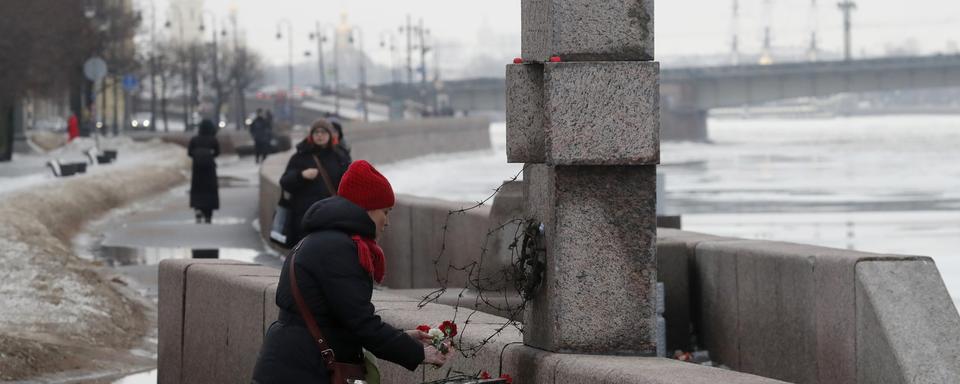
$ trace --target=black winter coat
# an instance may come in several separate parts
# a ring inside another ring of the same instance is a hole
[[[219,201],[217,167],[215,159],[221,152],[217,138],[210,134],[193,136],[188,146],[188,155],[193,159],[190,194],[190,208],[209,210],[219,209]]]
[[[350,157],[337,148],[331,149],[321,149],[311,143],[304,141],[297,145],[297,152],[292,156],[280,181],[281,188],[290,195],[289,204],[290,213],[288,220],[287,246],[291,247],[299,242],[304,235],[302,228],[302,221],[305,213],[316,202],[334,195],[342,177],[350,163]],[[302,171],[311,168],[317,168],[317,158],[329,174],[334,191],[328,191],[323,179],[319,174],[312,180],[303,179]]]
[[[308,212],[304,220],[305,230],[310,233],[297,248],[295,268],[299,287],[324,336],[335,353],[338,362],[362,363],[362,348],[367,349],[379,358],[396,363],[412,371],[424,360],[423,345],[400,330],[382,321],[371,301],[373,287],[372,278],[360,265],[356,246],[350,236],[354,234],[369,237],[375,236],[375,225],[364,209],[341,197],[332,197],[316,203]],[[280,310],[279,319],[270,326],[261,348],[253,376],[254,382],[261,384],[311,384],[328,383],[329,379],[318,345],[314,341],[300,316],[290,288],[288,256],[281,272],[276,294],[276,303]]]

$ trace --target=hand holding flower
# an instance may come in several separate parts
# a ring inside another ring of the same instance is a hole
[[[433,338],[427,333],[429,331],[429,327],[427,325],[427,330],[422,330],[419,326],[417,329],[405,331],[406,334],[415,340],[416,340],[424,345],[432,345]]]

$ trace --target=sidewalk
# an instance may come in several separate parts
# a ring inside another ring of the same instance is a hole
[[[189,184],[174,189],[162,195],[127,208],[93,225],[88,232],[97,237],[89,241],[87,253],[115,269],[130,279],[133,286],[150,298],[156,301],[158,264],[161,260],[169,258],[191,258],[196,250],[218,250],[220,259],[231,259],[261,264],[277,268],[283,264],[280,258],[266,250],[263,241],[253,225],[257,217],[259,190],[258,168],[249,157],[242,159],[232,156],[220,159],[218,171],[220,202],[221,209],[214,213],[212,224],[196,224],[193,211],[189,207]]]

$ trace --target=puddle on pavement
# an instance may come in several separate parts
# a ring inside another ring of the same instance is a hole
[[[255,263],[261,252],[252,249],[236,248],[216,248],[206,249],[139,247],[115,247],[105,246],[100,248],[96,254],[97,259],[112,267],[136,265],[154,265],[165,259],[215,258],[226,259]]]

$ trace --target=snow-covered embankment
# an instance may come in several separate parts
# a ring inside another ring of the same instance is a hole
[[[190,162],[182,147],[157,142],[135,143],[126,138],[103,143],[109,148],[119,148],[120,158],[116,164],[90,168],[87,174],[63,179],[49,179],[12,189],[4,188],[0,196],[0,381],[21,379],[44,373],[87,368],[86,361],[96,357],[83,354],[88,350],[125,350],[140,342],[148,326],[143,304],[125,295],[121,287],[100,272],[101,267],[74,254],[70,240],[85,224],[110,210],[140,198],[164,191],[184,181]],[[75,142],[62,149],[80,152],[84,143]]]

